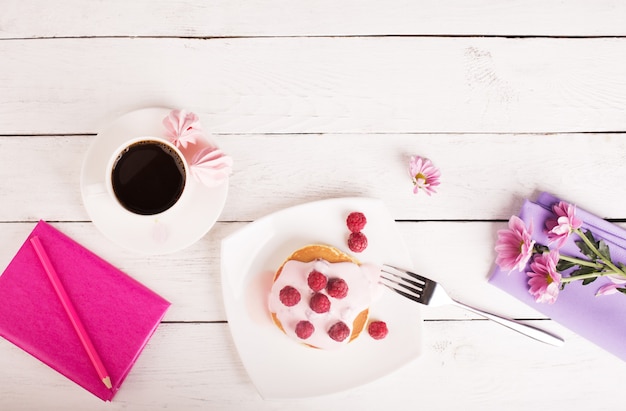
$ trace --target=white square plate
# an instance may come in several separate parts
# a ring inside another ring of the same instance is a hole
[[[289,338],[272,323],[268,308],[268,297],[275,271],[294,250],[310,244],[328,244],[354,255],[359,261],[376,264],[386,263],[412,268],[410,256],[393,220],[381,200],[366,198],[338,198],[309,203],[286,209],[259,219],[224,239],[222,243],[221,258],[222,288],[228,321],[239,354],[248,373],[261,395],[267,399],[308,397],[328,394],[356,387],[388,374],[419,356],[421,349],[421,330],[422,322],[419,305],[385,289],[370,308],[370,318],[385,321],[390,329],[386,339],[374,340],[364,331],[358,338],[339,350],[329,351],[311,348]],[[350,252],[347,243],[349,232],[346,223],[347,214],[357,210],[365,214],[368,222],[362,232],[368,237],[368,246],[364,252],[356,254]]]

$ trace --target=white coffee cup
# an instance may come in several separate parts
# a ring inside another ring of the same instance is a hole
[[[175,206],[183,196],[189,179],[189,167],[185,158],[179,149],[170,142],[164,139],[156,137],[145,136],[131,139],[125,142],[114,151],[109,160],[104,175],[103,184],[93,184],[87,188],[90,195],[106,194],[112,197],[116,203],[130,213],[142,216],[154,216],[165,212]]]

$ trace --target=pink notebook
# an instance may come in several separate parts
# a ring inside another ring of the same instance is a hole
[[[111,400],[119,389],[143,349],[161,321],[170,303],[121,271],[83,247],[45,222],[40,221],[0,277],[0,335],[103,400]],[[62,283],[111,378],[112,389],[107,389],[100,379],[66,313],[29,239],[35,235],[39,237]]]

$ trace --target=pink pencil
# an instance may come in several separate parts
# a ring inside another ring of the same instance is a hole
[[[37,236],[33,236],[30,240],[64,308],[75,330],[93,365],[99,377],[108,389],[112,388],[111,381],[107,371],[104,366],[83,325],[56,272],[41,242]]]

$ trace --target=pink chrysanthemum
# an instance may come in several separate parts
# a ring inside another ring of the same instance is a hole
[[[580,228],[582,225],[582,220],[581,220],[575,216],[576,210],[574,205],[563,202],[560,202],[552,207],[557,219],[550,219],[546,220],[546,226],[548,239],[550,243],[556,242],[557,248],[561,248],[566,242],[573,230]]]
[[[433,193],[437,193],[434,188],[440,184],[440,170],[434,166],[430,160],[417,156],[410,156],[409,171],[414,187],[413,191],[416,195],[420,189],[426,192],[429,196]]]
[[[530,266],[530,270],[527,274],[529,278],[528,283],[529,287],[529,292],[534,298],[537,303],[547,303],[551,304],[556,301],[560,290],[561,274],[556,270],[556,266],[559,260],[559,254],[557,250],[553,250],[548,253],[538,254],[533,260]]]
[[[532,238],[532,220],[527,229],[525,224],[519,217],[514,215],[510,219],[508,223],[508,229],[499,230],[495,250],[497,254],[496,263],[504,270],[511,271],[515,269],[519,271],[523,271],[532,255],[535,242]]]
[[[607,278],[611,280],[611,282],[601,287],[597,290],[596,296],[609,295],[617,293],[619,291],[618,289],[626,287],[626,278],[620,275],[608,275]]]
[[[200,136],[201,138],[203,134],[198,117],[196,114],[182,110],[172,110],[167,117],[163,119],[163,124],[166,129],[166,135],[171,142],[178,147],[186,148],[190,144],[195,143]]]
[[[599,289],[598,290],[595,295],[598,296],[609,295],[614,294],[618,292],[618,288],[620,288],[620,285],[612,283],[610,283],[603,286]]]

